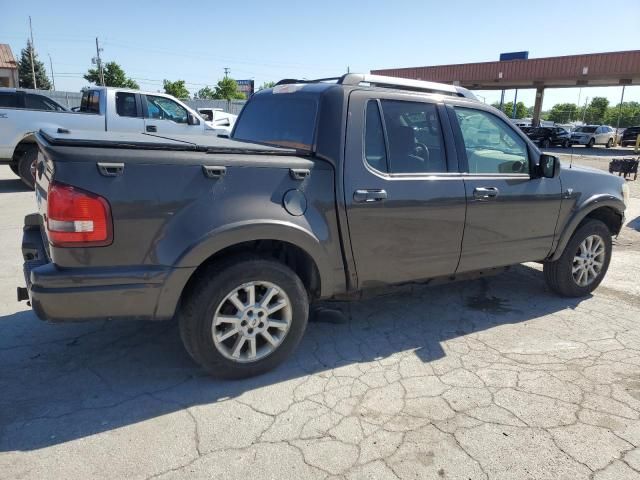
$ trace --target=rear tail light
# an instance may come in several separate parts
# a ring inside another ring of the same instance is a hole
[[[105,246],[112,243],[112,221],[110,207],[106,199],[100,196],[69,185],[52,182],[49,187],[47,202],[47,231],[49,240],[53,246],[66,247]]]

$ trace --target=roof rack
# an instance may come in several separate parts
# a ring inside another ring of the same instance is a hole
[[[362,74],[351,73],[338,77],[332,77],[309,80],[287,79],[280,80],[276,85],[293,84],[303,84],[327,82],[334,82],[337,84],[355,86],[368,86],[382,88],[386,88],[442,94],[462,97],[477,100],[474,94],[467,89],[462,87],[441,83],[370,74]]]

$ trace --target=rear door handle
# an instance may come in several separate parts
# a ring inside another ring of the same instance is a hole
[[[497,197],[499,193],[498,188],[494,187],[476,187],[473,193],[475,199],[482,200],[486,200]]]
[[[149,132],[157,132],[157,127],[154,125],[149,125],[147,126],[146,127],[146,131]]]
[[[353,196],[354,202],[359,203],[369,203],[381,201],[387,199],[387,192],[382,189],[359,189],[354,192]]]

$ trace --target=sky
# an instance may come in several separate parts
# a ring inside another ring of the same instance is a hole
[[[529,58],[640,49],[640,0],[620,0],[613,2],[582,0],[575,9],[570,2],[539,0],[533,2],[458,0],[453,3],[422,0],[371,0],[363,2],[325,0],[317,2],[279,0],[267,2],[248,0],[238,2],[157,0],[153,2],[112,0],[105,3],[0,0],[0,43],[8,43],[17,58],[25,45],[29,32],[28,16],[32,17],[35,49],[49,71],[49,54],[53,63],[56,90],[76,91],[89,84],[82,78],[96,53],[95,38],[99,37],[103,61],[116,61],[144,90],[161,91],[163,79],[184,80],[192,94],[206,85],[213,86],[223,75],[226,66],[234,79],[255,79],[256,85],[285,78],[314,78],[340,75],[348,69],[352,72],[368,72],[372,69],[440,65],[497,60],[501,52],[529,50]],[[587,97],[606,96],[613,105],[620,101],[621,87],[595,88],[546,89],[543,110],[562,102],[584,103]],[[520,90],[517,97],[528,106],[533,105],[535,90]],[[625,100],[640,101],[640,86],[626,87]],[[487,104],[499,100],[500,91],[480,91]],[[515,91],[506,91],[505,100],[512,101]]]

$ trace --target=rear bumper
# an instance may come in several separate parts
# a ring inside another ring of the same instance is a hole
[[[183,288],[193,270],[158,266],[97,267],[61,268],[50,261],[44,247],[44,242],[39,225],[28,225],[33,222],[27,216],[25,222],[22,245],[24,275],[30,301],[34,311],[41,320],[56,322],[67,322],[102,319],[165,320],[173,317]]]

